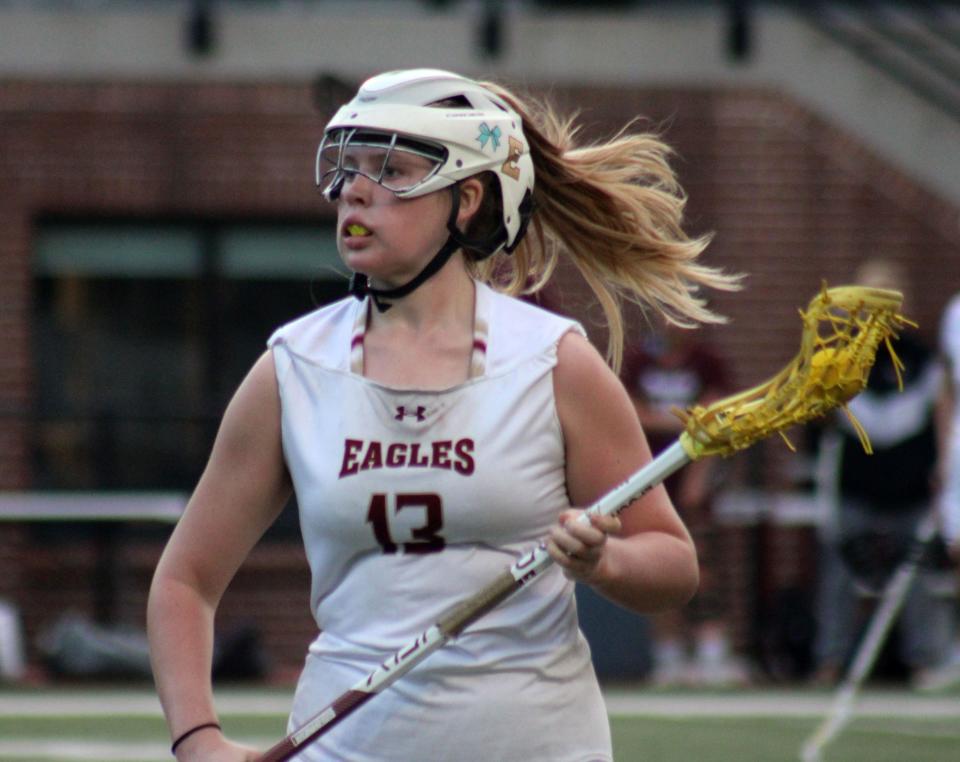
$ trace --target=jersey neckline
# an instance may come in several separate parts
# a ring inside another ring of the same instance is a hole
[[[491,306],[490,289],[481,283],[474,280],[474,313],[472,346],[469,371],[465,381],[454,385],[451,389],[461,386],[465,383],[484,376],[486,372]],[[356,303],[352,330],[350,334],[350,360],[349,367],[351,373],[371,383],[399,391],[407,391],[380,383],[368,378],[364,375],[364,349],[368,318],[372,304],[370,296],[368,295]]]

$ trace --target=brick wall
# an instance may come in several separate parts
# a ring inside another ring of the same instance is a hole
[[[750,275],[741,294],[716,296],[714,306],[731,319],[731,327],[711,330],[708,336],[730,361],[736,386],[751,385],[777,370],[794,353],[800,329],[795,310],[818,290],[822,278],[840,284],[865,257],[884,254],[906,264],[918,297],[908,308],[931,339],[941,308],[960,283],[957,209],[924,189],[822,119],[776,93],[760,90],[556,88],[550,89],[559,105],[580,107],[588,136],[608,135],[637,113],[647,117],[677,149],[676,167],[689,194],[688,221],[693,232],[715,232],[707,262]],[[326,116],[314,110],[310,85],[291,83],[259,84],[85,83],[0,81],[0,286],[0,489],[29,488],[29,433],[21,415],[30,408],[31,237],[36,220],[45,214],[156,218],[308,219],[325,213],[312,186],[313,153]],[[295,666],[312,629],[306,610],[307,583],[302,553],[297,547],[258,549],[225,602],[223,616],[231,622],[255,614],[276,662]],[[70,575],[81,577],[92,561],[83,547],[74,556],[41,563],[22,530],[0,525],[0,592],[21,602],[32,635],[68,601],[42,595],[43,587],[74,562]],[[772,579],[809,578],[808,532],[783,530],[776,533],[777,552],[769,552]],[[158,547],[132,550],[122,600],[129,618],[141,622],[145,589]],[[767,486],[783,486],[784,447],[766,444],[760,480]],[[756,576],[744,552],[734,558],[741,590]],[[734,602],[742,634],[749,627],[743,593]],[[602,343],[602,331],[590,322],[592,337]],[[562,271],[558,281],[570,284],[571,273]],[[642,325],[634,314],[633,331]]]
[[[0,82],[0,177],[7,191],[0,200],[0,259],[5,273],[0,282],[0,337],[6,350],[0,357],[0,489],[29,488],[29,435],[23,415],[30,407],[31,238],[36,221],[45,215],[98,216],[169,219],[174,218],[304,219],[322,213],[312,183],[313,152],[323,121],[313,110],[310,87],[225,85],[186,87],[174,85],[78,84]],[[263,639],[275,666],[298,664],[315,629],[308,612],[309,579],[301,547],[295,543],[259,548],[239,574],[218,615],[225,630],[264,615]],[[89,542],[46,550],[33,548],[26,530],[0,524],[0,593],[19,601],[30,641],[67,608],[91,613],[95,603],[94,569],[98,556]],[[117,617],[126,623],[142,624],[146,593],[161,545],[121,547],[115,562],[124,575],[117,585]]]

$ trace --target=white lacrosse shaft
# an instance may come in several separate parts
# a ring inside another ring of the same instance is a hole
[[[804,745],[801,756],[802,762],[821,762],[823,748],[838,735],[851,719],[859,689],[871,670],[891,627],[896,620],[917,573],[928,545],[936,533],[936,523],[933,515],[927,515],[917,527],[909,556],[903,561],[885,586],[881,601],[872,618],[867,631],[844,680],[837,692],[828,716]]]
[[[386,660],[380,666],[259,758],[258,762],[284,762],[372,697],[389,686],[484,615],[520,589],[536,581],[554,562],[542,540],[538,545],[523,555],[489,585],[460,605]],[[678,440],[621,484],[602,497],[579,516],[578,521],[588,524],[592,515],[616,515],[634,501],[691,461],[691,457]]]

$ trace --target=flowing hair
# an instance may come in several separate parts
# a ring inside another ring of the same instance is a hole
[[[723,323],[726,319],[709,309],[699,292],[705,286],[727,291],[738,290],[740,277],[696,262],[713,236],[689,237],[681,226],[686,197],[669,162],[672,151],[656,134],[630,132],[633,122],[608,141],[579,146],[573,117],[561,118],[548,103],[528,99],[524,101],[498,84],[482,83],[510,104],[521,117],[535,170],[534,211],[526,237],[511,255],[502,253],[482,261],[467,257],[471,275],[509,294],[533,294],[543,288],[555,270],[561,256],[569,256],[602,307],[609,330],[607,361],[618,371],[624,344],[623,302],[652,308],[669,322],[687,328],[700,323]],[[499,204],[499,193],[486,193],[489,202]]]

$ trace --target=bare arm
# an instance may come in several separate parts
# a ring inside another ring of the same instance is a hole
[[[291,492],[282,454],[280,435],[280,402],[272,355],[269,351],[258,360],[229,404],[203,475],[161,557],[153,579],[148,604],[148,631],[153,669],[159,695],[173,739],[199,724],[216,720],[211,681],[214,614],[227,585],[256,542],[279,514]],[[226,743],[214,728],[191,735],[178,750],[177,759],[234,760],[255,759],[240,748]]]
[[[695,593],[699,579],[694,544],[662,485],[657,487],[631,505],[618,519],[598,520],[590,527],[572,523],[566,515],[552,533],[548,545],[552,557],[573,577],[584,581],[615,602],[636,611],[650,612],[682,605]],[[582,337],[571,332],[560,341],[554,378],[555,394],[566,447],[568,493],[573,506],[588,506],[652,459],[651,453],[627,392],[593,347]]]

